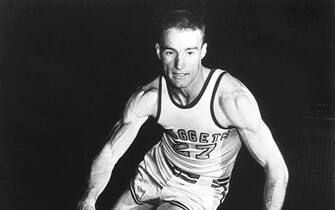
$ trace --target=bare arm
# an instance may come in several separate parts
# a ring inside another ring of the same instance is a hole
[[[153,108],[155,104],[155,98],[154,93],[150,92],[139,91],[131,97],[127,104],[122,117],[116,124],[113,129],[110,138],[99,154],[93,162],[86,192],[78,205],[78,209],[82,210],[89,209],[94,209],[95,202],[108,183],[115,165],[129,147],[135,138],[139,130],[142,125],[154,111]]]
[[[243,90],[225,100],[221,101],[221,105],[224,109],[226,115],[233,126],[237,127],[243,142],[257,162],[264,167],[266,178],[264,190],[264,209],[269,210],[280,210],[283,204],[288,180],[288,171],[283,158],[275,142],[269,129],[261,118],[257,103],[251,93],[246,90]]]

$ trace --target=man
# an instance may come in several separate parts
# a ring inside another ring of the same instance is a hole
[[[149,117],[153,117],[164,129],[162,140],[151,149],[145,156],[143,161],[139,164],[137,173],[130,184],[130,188],[126,190],[113,208],[118,210],[135,209],[156,209],[160,210],[169,209],[177,210],[184,209],[204,209],[208,210],[215,209],[222,203],[228,191],[230,178],[237,155],[243,141],[253,157],[264,167],[266,175],[264,194],[264,208],[273,210],[281,208],[285,195],[285,191],[288,179],[288,171],[282,156],[268,128],[262,120],[257,104],[253,96],[241,82],[226,72],[218,69],[208,69],[200,63],[206,54],[207,45],[204,41],[205,31],[205,26],[202,19],[184,10],[169,12],[162,21],[161,40],[155,44],[157,56],[161,60],[163,68],[163,76],[157,78],[132,95],[127,104],[122,117],[116,124],[111,137],[107,143],[93,163],[87,191],[78,205],[81,210],[95,209],[94,205],[99,195],[108,183],[114,166],[131,144],[136,136],[141,126]]]

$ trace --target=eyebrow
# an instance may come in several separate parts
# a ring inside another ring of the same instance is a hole
[[[175,49],[170,47],[164,46],[161,48],[164,50],[168,50],[166,49],[177,51]],[[197,50],[200,48],[196,47],[189,47],[191,48],[186,48],[186,52],[188,50]]]

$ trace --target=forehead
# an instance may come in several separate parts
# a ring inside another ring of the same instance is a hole
[[[188,47],[193,47],[198,46],[202,44],[203,34],[201,30],[199,29],[194,30],[190,29],[184,29],[170,28],[164,31],[163,31],[162,35],[161,44],[166,47],[183,47],[181,46]]]

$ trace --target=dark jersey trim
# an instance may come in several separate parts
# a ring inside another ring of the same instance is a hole
[[[132,197],[135,202],[136,203],[140,205],[144,205],[143,204],[137,197],[135,192],[133,188],[133,180],[132,180],[129,185],[130,190]]]
[[[215,116],[214,111],[214,101],[217,90],[219,85],[222,78],[227,72],[222,72],[219,76],[216,82],[212,95],[210,105],[210,110],[212,118],[214,122],[219,128],[224,129],[229,129],[229,127],[227,128],[223,126],[220,124]]]
[[[159,83],[158,96],[157,108],[157,112],[155,117],[154,119],[158,122],[160,117],[161,111],[161,106],[162,90],[162,75],[159,79]]]
[[[183,204],[178,201],[170,200],[172,201],[168,200],[165,200],[161,203],[167,202],[165,203],[170,203],[179,207],[180,207],[185,210],[191,210],[188,208]]]
[[[175,101],[172,96],[172,94],[168,86],[166,85],[169,97],[173,104],[182,109],[186,109],[191,108],[197,104],[197,103],[201,98],[201,97],[206,89],[207,86],[212,76],[215,71],[216,70],[210,70],[209,75],[208,75],[204,84],[199,94],[198,95],[191,103],[184,106],[177,103]],[[165,80],[167,85],[168,82],[168,80]]]

